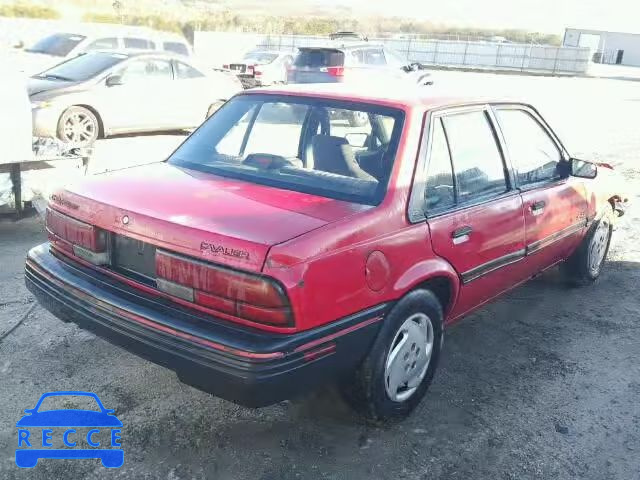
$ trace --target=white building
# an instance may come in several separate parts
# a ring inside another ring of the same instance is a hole
[[[628,33],[581,29],[566,28],[563,43],[564,46],[580,47],[587,47],[591,49],[594,61],[600,63],[628,65],[633,66],[640,66],[640,33]]]

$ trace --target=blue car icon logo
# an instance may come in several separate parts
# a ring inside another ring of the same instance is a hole
[[[82,391],[58,391],[43,394],[34,408],[25,410],[26,415],[17,422],[18,432],[18,447],[15,452],[15,461],[18,467],[25,468],[35,467],[39,459],[100,459],[104,467],[111,468],[122,467],[124,460],[124,454],[120,443],[122,422],[114,415],[114,410],[105,408],[96,394]],[[44,399],[61,396],[80,397],[92,397],[100,410],[63,409],[39,411]],[[65,448],[53,448],[56,441],[63,444]]]

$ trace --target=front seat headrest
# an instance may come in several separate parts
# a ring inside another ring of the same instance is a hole
[[[314,163],[314,169],[339,175],[366,180],[370,180],[375,181],[376,179],[361,168],[358,163],[352,148],[346,139],[342,137],[323,135],[317,135],[312,138],[312,144]]]

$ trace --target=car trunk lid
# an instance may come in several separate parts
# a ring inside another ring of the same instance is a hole
[[[92,177],[51,196],[51,203],[55,209],[76,219],[102,228],[112,233],[112,265],[134,276],[139,275],[141,280],[154,274],[155,249],[168,250],[204,260],[252,271],[261,271],[270,247],[371,207],[298,192],[279,189],[190,170],[162,163],[118,171]]]

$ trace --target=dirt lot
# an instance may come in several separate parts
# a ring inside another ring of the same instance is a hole
[[[0,224],[0,478],[52,478],[283,479],[358,479],[362,478],[461,479],[640,479],[640,300],[636,291],[640,280],[640,225],[638,212],[632,209],[616,229],[608,265],[597,285],[583,289],[566,289],[552,271],[488,306],[448,331],[441,367],[426,399],[405,423],[373,428],[349,411],[332,389],[260,410],[244,409],[180,384],[173,373],[138,358],[53,317],[34,303],[22,282],[24,252],[45,239],[38,218]],[[610,162],[623,171],[634,198],[640,188],[640,168],[636,165],[640,144],[640,83],[615,80],[528,77],[442,72],[436,78],[441,89],[524,95],[537,104],[576,155]],[[121,469],[105,470],[96,460],[44,460],[30,472],[16,469],[13,457],[17,439],[15,424],[25,408],[31,408],[43,392],[63,389],[93,391],[122,419],[125,462]],[[107,168],[150,159],[149,147],[166,140],[167,148],[180,139],[152,136],[105,141],[98,167]]]

